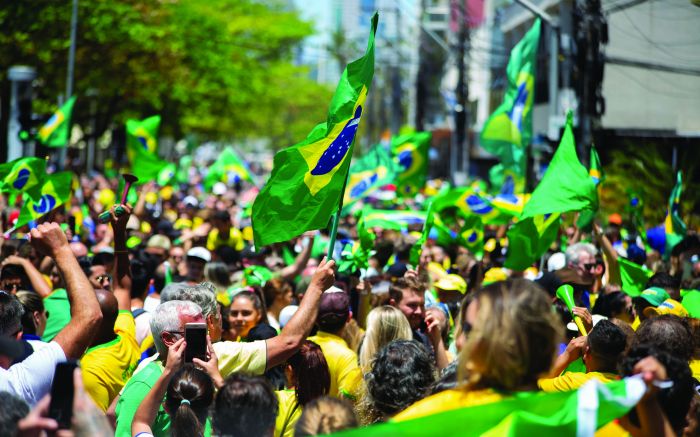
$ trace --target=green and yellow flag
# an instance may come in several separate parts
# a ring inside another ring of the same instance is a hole
[[[65,147],[68,143],[70,135],[70,125],[73,107],[76,100],[76,96],[72,96],[66,103],[53,114],[46,124],[41,127],[38,133],[37,138],[41,143],[48,147]]]
[[[664,228],[666,236],[666,245],[664,254],[664,258],[668,258],[674,246],[680,242],[686,235],[687,228],[680,216],[680,199],[682,191],[682,173],[678,171],[675,185],[669,198],[667,214],[664,223]]]
[[[556,237],[560,222],[559,214],[571,211],[596,210],[598,206],[598,199],[596,187],[587,170],[580,162],[577,156],[572,128],[572,115],[569,111],[564,132],[559,146],[542,180],[536,188],[524,208],[519,220],[508,232],[509,246],[505,266],[515,270],[524,270],[544,253]]]
[[[378,18],[376,13],[372,19],[371,30],[365,55],[347,66],[342,75],[331,102],[327,121],[316,126],[305,140],[276,154],[270,179],[257,197],[253,205],[252,218],[255,245],[259,247],[293,238],[308,230],[327,228],[330,217],[337,211],[348,174],[356,134],[362,114],[366,97],[374,72],[374,41]]]
[[[532,111],[535,89],[535,74],[537,47],[539,42],[541,24],[538,18],[533,26],[517,45],[512,49],[507,68],[508,86],[503,102],[486,121],[481,132],[480,141],[481,146],[488,151],[499,157],[501,164],[493,169],[491,176],[492,183],[498,180],[504,180],[507,174],[514,178],[517,192],[522,192],[526,165],[526,149],[529,145],[532,137]]]
[[[8,163],[0,164],[0,192],[19,192],[30,191],[42,185],[46,176],[46,160],[41,158],[34,157],[18,158]]]
[[[382,186],[394,182],[399,171],[401,171],[401,167],[394,161],[388,151],[380,144],[376,145],[367,153],[351,165],[347,185],[344,196],[343,207],[348,207],[357,201],[370,194],[374,191]]]
[[[589,174],[591,178],[597,186],[598,185],[605,181],[605,175],[602,168],[601,162],[596,149],[594,145],[591,145],[590,153],[590,157]]]
[[[400,167],[400,172],[397,179],[397,195],[402,196],[411,197],[424,187],[427,179],[429,159],[428,155],[430,143],[432,136],[431,132],[416,132],[392,138],[391,143],[391,147],[392,153],[396,162]]]
[[[157,181],[162,186],[167,185],[174,177],[176,169],[175,165],[159,158],[156,154],[139,147],[131,148],[131,170],[133,174],[139,178],[137,184],[142,184],[151,181]]]
[[[411,249],[410,254],[410,263],[416,268],[419,264],[423,246],[427,240],[431,230],[433,226],[434,218],[434,214],[432,210],[432,202],[428,207],[426,218],[420,238],[415,242]]]
[[[45,176],[47,177],[41,188],[29,194],[20,212],[20,214],[14,228],[18,229],[30,222],[35,221],[59,206],[64,204],[70,199],[73,174],[69,171],[65,171]]]
[[[160,115],[156,115],[147,118],[141,121],[132,119],[127,120],[126,124],[127,140],[127,152],[130,162],[134,163],[135,155],[135,150],[139,149],[145,151],[150,154],[157,155],[157,142],[158,130],[160,125],[161,119]]]
[[[484,249],[484,226],[482,220],[477,216],[473,216],[466,218],[459,234],[459,242],[465,247],[475,256],[480,259],[483,257]]]
[[[246,164],[236,153],[231,147],[226,147],[214,163],[210,166],[209,171],[204,179],[204,183],[207,190],[211,190],[214,184],[218,182],[223,182],[228,185],[232,185],[240,181],[247,181],[255,185],[253,177]]]
[[[407,230],[409,226],[413,226],[422,225],[426,219],[426,212],[422,211],[394,210],[383,210],[368,208],[363,209],[363,216],[366,226],[370,228],[377,228],[401,231]]]

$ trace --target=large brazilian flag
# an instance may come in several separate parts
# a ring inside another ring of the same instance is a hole
[[[362,114],[364,102],[374,73],[374,40],[378,18],[376,13],[372,19],[371,30],[365,55],[347,66],[343,73],[330,105],[327,121],[316,126],[304,141],[279,152],[275,156],[271,177],[254,202],[252,216],[255,243],[257,247],[291,239],[306,231],[324,228],[328,225],[330,217],[337,211],[350,164],[356,134]]]
[[[0,164],[0,192],[22,192],[34,189],[42,184],[46,175],[46,160],[41,158],[34,157],[18,158],[7,163]]]

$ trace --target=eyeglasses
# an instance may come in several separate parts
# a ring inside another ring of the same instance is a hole
[[[164,331],[171,334],[176,334],[182,336],[184,336],[185,332],[183,331]]]

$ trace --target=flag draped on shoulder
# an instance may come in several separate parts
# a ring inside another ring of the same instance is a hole
[[[14,228],[18,229],[25,225],[31,221],[35,221],[44,215],[67,202],[70,197],[72,185],[73,173],[68,171],[64,171],[46,176],[43,184],[28,193],[29,195],[22,208],[19,216]]]
[[[541,25],[538,18],[533,26],[516,46],[512,49],[507,67],[508,86],[503,102],[485,122],[480,137],[480,143],[483,148],[499,157],[501,163],[493,173],[509,172],[515,176],[517,181],[524,180],[525,172],[525,152],[532,138],[532,111],[534,99],[536,56],[539,42]],[[518,188],[522,187],[523,183],[516,183]],[[492,174],[492,179],[496,178],[496,174]]]
[[[678,170],[676,178],[676,183],[669,198],[667,214],[664,223],[664,227],[666,238],[664,257],[668,258],[674,246],[680,242],[685,237],[687,228],[680,216],[680,199],[682,191],[682,174]]]
[[[72,96],[65,104],[55,112],[47,122],[40,129],[37,135],[37,139],[43,144],[48,147],[65,147],[68,143],[70,135],[70,125],[73,107],[76,100],[76,96]]]
[[[331,102],[327,121],[316,126],[304,141],[281,151],[275,155],[272,173],[267,183],[257,197],[253,205],[252,218],[255,244],[259,247],[293,238],[308,230],[326,228],[331,216],[337,211],[348,174],[356,134],[362,114],[366,97],[374,72],[374,40],[378,18],[376,13],[373,18],[367,49],[364,56],[348,64],[342,75]]]
[[[406,196],[410,197],[416,194],[425,185],[427,178],[429,159],[428,155],[430,143],[432,136],[431,132],[416,132],[392,138],[391,145],[391,149],[395,160],[400,167],[400,172],[397,179],[397,194],[400,196]]]
[[[524,207],[519,220],[508,232],[509,248],[505,266],[515,270],[523,270],[528,267],[547,250],[556,237],[559,226],[559,214],[571,211],[596,210],[598,205],[598,199],[596,187],[587,170],[580,162],[577,156],[572,128],[572,114],[569,113],[561,141],[543,178]]]
[[[30,191],[37,187],[42,185],[46,174],[46,160],[41,158],[33,157],[26,157],[17,159],[0,165],[0,192],[19,192]]]
[[[351,165],[347,185],[344,196],[343,204],[344,208],[350,206],[355,202],[369,195],[377,189],[384,185],[394,182],[397,174],[400,170],[400,166],[393,160],[389,152],[381,144],[377,144],[367,153]]]

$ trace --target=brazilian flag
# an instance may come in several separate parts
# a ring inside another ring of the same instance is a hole
[[[538,18],[533,26],[518,44],[512,49],[507,68],[508,86],[503,102],[486,121],[481,132],[480,143],[483,148],[499,157],[501,163],[490,175],[493,182],[498,179],[497,173],[502,172],[510,173],[516,177],[516,186],[519,190],[525,175],[526,149],[532,139],[532,112],[534,96],[536,57],[540,34],[541,23]]]
[[[373,18],[367,49],[364,56],[346,66],[331,102],[327,121],[316,126],[304,141],[279,152],[275,155],[272,173],[269,180],[257,197],[253,205],[252,218],[255,245],[259,247],[291,239],[308,230],[326,228],[330,218],[338,209],[350,165],[355,136],[361,118],[368,89],[371,83],[374,71],[374,41],[378,18],[376,13]]]
[[[601,162],[596,149],[594,145],[592,145],[590,151],[590,160],[589,175],[597,186],[605,180],[605,176],[602,167]]]
[[[53,114],[46,124],[41,127],[36,138],[44,145],[50,147],[66,147],[70,136],[70,123],[74,104],[76,100],[76,96],[72,96],[66,103]]]
[[[138,184],[142,184],[151,181],[155,181],[162,186],[168,185],[175,175],[176,169],[175,165],[159,158],[155,153],[151,153],[142,148],[135,148],[131,150],[133,158],[131,160],[131,171],[138,179]]]
[[[482,221],[476,216],[471,216],[465,220],[459,235],[459,242],[473,254],[479,258],[483,257],[484,237],[484,226]]]
[[[394,161],[389,153],[381,144],[377,144],[351,166],[347,185],[344,196],[343,206],[348,207],[358,200],[367,196],[380,187],[384,185],[394,182],[397,174],[400,170],[399,165]]]
[[[414,226],[423,224],[426,219],[426,213],[422,211],[392,210],[382,210],[366,208],[362,211],[365,224],[368,228],[377,228],[400,231],[407,231],[409,226]]]
[[[46,176],[46,180],[40,188],[36,187],[33,192],[29,191],[29,197],[24,204],[14,228],[18,229],[30,222],[35,221],[59,206],[67,202],[70,198],[72,185],[73,173],[68,171],[64,171]]]
[[[135,151],[138,149],[145,151],[156,156],[157,150],[157,137],[161,119],[160,115],[156,115],[147,118],[141,121],[132,119],[127,120],[126,124],[127,140],[127,153],[130,161],[133,164],[136,157]]]
[[[399,165],[401,169],[397,180],[397,195],[401,196],[410,197],[414,196],[418,191],[424,187],[427,179],[429,159],[428,154],[431,138],[431,132],[416,132],[392,138],[391,145],[391,149],[395,160]]]
[[[506,224],[516,215],[517,207],[508,205],[505,205],[505,198],[499,199],[499,204],[504,204],[504,207],[495,206],[491,199],[484,194],[476,191],[471,187],[461,187],[452,189],[434,199],[434,205],[435,211],[439,213],[448,208],[456,208],[459,214],[464,218],[468,218],[472,216],[477,216],[483,223],[490,224]]]
[[[421,236],[414,244],[411,249],[410,254],[410,261],[413,266],[418,266],[420,261],[420,257],[422,253],[423,246],[426,242],[428,238],[434,222],[434,214],[432,210],[432,202],[428,208],[426,215],[426,219],[423,228]]]
[[[36,187],[41,186],[46,176],[46,160],[35,157],[18,158],[8,163],[0,164],[0,192],[22,192],[32,190]]]
[[[222,152],[217,160],[210,166],[209,171],[204,180],[205,186],[207,190],[211,190],[214,184],[218,182],[225,182],[228,186],[244,180],[254,184],[255,182],[250,171],[245,163],[236,153],[231,147],[226,147]]]
[[[680,199],[682,191],[682,173],[678,171],[675,185],[669,198],[667,213],[664,222],[664,228],[666,236],[666,242],[664,256],[667,260],[673,247],[677,244],[685,237],[687,229],[686,225],[680,216]]]

